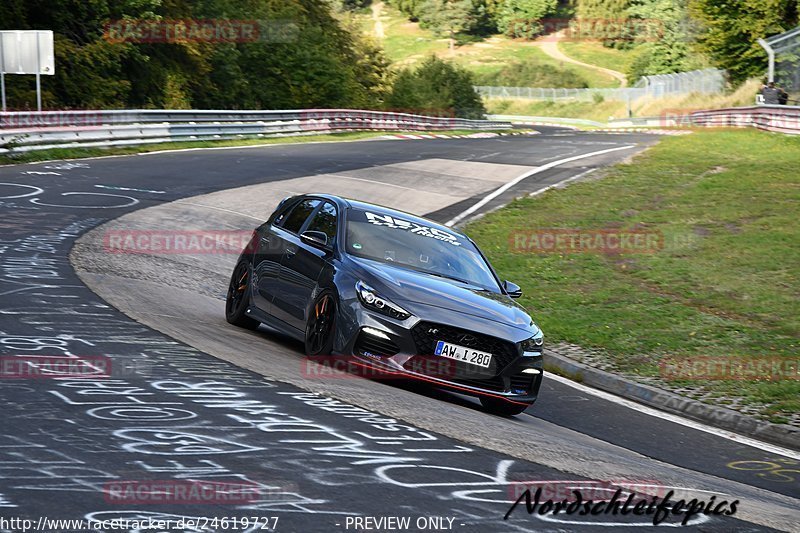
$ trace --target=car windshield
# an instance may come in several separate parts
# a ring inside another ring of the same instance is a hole
[[[468,240],[454,233],[422,224],[396,216],[371,212],[366,210],[355,209],[348,212],[346,242],[346,252],[352,255],[380,262],[408,268],[436,276],[451,279],[496,292],[500,292],[496,279],[486,262],[472,243]]]

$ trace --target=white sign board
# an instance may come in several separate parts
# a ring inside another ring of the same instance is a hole
[[[55,69],[53,32],[48,30],[44,31],[34,30],[5,30],[0,32],[0,71],[6,74],[31,74],[54,75]]]

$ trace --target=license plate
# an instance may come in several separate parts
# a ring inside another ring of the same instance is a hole
[[[486,368],[490,366],[492,358],[492,354],[453,344],[447,343],[443,341],[438,341],[435,350],[435,354],[441,356],[449,358],[466,363]]]

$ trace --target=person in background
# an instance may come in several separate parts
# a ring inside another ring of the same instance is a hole
[[[783,88],[782,87],[778,87],[779,94],[778,95],[778,101],[779,105],[786,105],[788,101],[789,95],[787,91]]]
[[[778,88],[776,88],[774,82],[770,81],[767,85],[762,88],[761,93],[764,99],[764,104],[769,105],[779,105],[779,96],[780,92]]]

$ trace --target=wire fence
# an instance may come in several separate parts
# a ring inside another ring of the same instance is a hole
[[[587,102],[605,100],[634,101],[644,97],[660,98],[667,96],[695,93],[719,93],[724,90],[726,83],[725,71],[717,69],[704,69],[689,72],[648,76],[642,77],[633,87],[600,89],[596,88],[551,88],[475,86],[476,91],[483,96],[490,98],[511,98],[553,101],[560,100],[586,101]]]
[[[790,31],[766,39],[766,42],[770,44],[775,53],[775,67],[774,80],[779,87],[781,87],[789,93],[789,98],[795,101],[800,100],[800,26]]]

